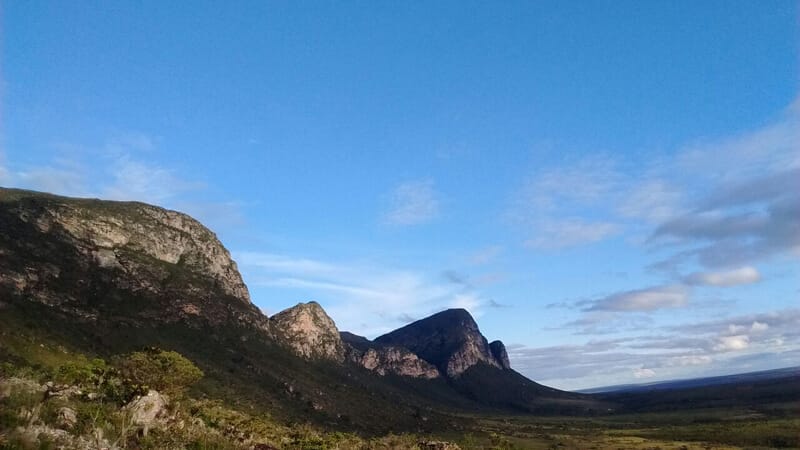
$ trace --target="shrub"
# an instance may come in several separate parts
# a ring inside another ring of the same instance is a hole
[[[186,388],[203,377],[203,372],[189,360],[175,351],[168,351],[155,348],[149,348],[142,351],[132,353],[117,359],[116,364],[122,376],[126,382],[148,387],[170,395],[181,395]]]

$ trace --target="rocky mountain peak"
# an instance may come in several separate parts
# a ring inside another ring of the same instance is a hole
[[[509,359],[507,351],[505,346],[502,341],[496,340],[488,344],[492,355],[495,359],[500,365],[504,369],[509,369],[511,368]]]
[[[506,368],[508,364],[501,361],[494,355],[485,337],[481,334],[477,324],[467,310],[461,309],[448,309],[405,326],[375,339],[378,344],[404,347],[435,366],[443,373],[452,378],[460,376],[464,371],[477,364],[482,363],[499,368]]]
[[[342,362],[345,356],[344,346],[338,330],[334,322],[317,302],[312,301],[305,303],[300,303],[293,307],[289,308],[274,315],[270,318],[271,329],[279,340],[289,347],[299,356],[309,359],[327,359]]]

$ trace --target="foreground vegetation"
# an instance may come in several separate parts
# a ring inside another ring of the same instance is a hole
[[[0,449],[82,448],[203,449],[535,449],[585,448],[666,449],[800,448],[800,421],[794,413],[796,404],[771,404],[769,408],[709,408],[687,411],[582,417],[481,414],[473,416],[453,414],[453,423],[470,424],[466,429],[441,428],[430,433],[374,435],[337,431],[335,426],[286,420],[249,405],[214,396],[192,387],[205,376],[192,362],[174,351],[151,348],[103,359],[88,357],[47,341],[2,332],[0,339]]]

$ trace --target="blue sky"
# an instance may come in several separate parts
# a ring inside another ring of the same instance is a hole
[[[773,368],[800,363],[799,259],[800,255],[800,102],[798,98],[798,3],[793,1],[622,2],[197,2],[190,8],[176,2],[34,2],[2,4],[2,139],[0,184],[73,195],[146,201],[190,213],[214,229],[236,258],[255,303],[270,314],[301,301],[319,300],[341,328],[372,337],[449,306],[469,308],[489,338],[507,342],[513,367],[535,380],[566,389]]]

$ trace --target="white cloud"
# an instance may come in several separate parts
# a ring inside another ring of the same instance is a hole
[[[713,357],[706,355],[686,355],[684,356],[680,356],[674,357],[669,360],[669,365],[680,366],[696,366],[707,365],[713,362]]]
[[[725,271],[711,272],[702,272],[694,273],[686,277],[686,282],[695,285],[705,285],[723,287],[727,287],[755,283],[761,280],[760,272],[755,268],[750,266],[745,266],[738,268]]]
[[[9,183],[13,183],[17,187],[48,192],[82,197],[89,196],[89,191],[86,185],[86,174],[76,167],[64,167],[44,166],[42,167],[35,167],[14,173],[9,176]]]
[[[712,348],[716,351],[723,352],[743,350],[749,347],[750,341],[749,337],[746,335],[735,335],[731,336],[722,336],[717,339],[717,344]]]
[[[584,311],[608,311],[631,312],[651,311],[664,308],[669,308],[680,307],[686,305],[688,298],[688,291],[683,285],[671,285],[667,286],[659,286],[643,289],[626,291],[614,294],[595,301]]]
[[[319,301],[341,329],[372,336],[396,328],[399,322],[406,321],[410,317],[423,317],[446,308],[465,308],[477,317],[489,302],[481,297],[480,293],[469,285],[450,282],[439,276],[431,276],[415,271],[398,269],[365,262],[358,263],[323,261],[312,258],[256,252],[234,252],[234,256],[249,285],[254,288],[273,288],[288,289],[295,292],[292,298],[285,299],[279,304],[266,304],[270,311],[288,307],[298,302],[313,299]],[[264,301],[254,295],[254,301],[258,303]]]
[[[633,372],[633,376],[638,379],[649,378],[656,376],[656,372],[654,370],[647,368],[636,368]]]
[[[620,379],[629,376],[633,367],[652,369],[657,374],[652,378],[660,380],[704,376],[715,373],[733,373],[753,370],[753,361],[760,361],[764,367],[776,367],[796,365],[800,342],[800,308],[765,313],[694,322],[671,326],[657,326],[652,323],[641,324],[635,329],[627,329],[617,320],[632,317],[627,314],[615,318],[613,314],[601,312],[597,320],[624,335],[603,339],[591,338],[585,344],[560,345],[537,348],[511,344],[507,346],[513,366],[523,374],[546,384],[567,389],[618,384]],[[585,322],[575,326],[584,327]]]
[[[449,304],[449,308],[462,308],[467,310],[476,318],[481,316],[483,312],[481,308],[484,302],[479,296],[473,293],[458,293],[460,294],[455,294]]]
[[[108,199],[119,200],[134,200],[157,204],[161,204],[185,192],[202,189],[204,185],[200,183],[186,181],[178,177],[170,170],[154,164],[150,164],[134,159],[130,155],[124,154],[115,159],[110,167],[110,174],[113,181],[102,189],[101,196]]]
[[[206,187],[204,183],[190,180],[178,175],[176,170],[155,162],[157,140],[145,134],[133,132],[113,136],[104,143],[95,147],[62,143],[53,145],[59,155],[46,164],[32,165],[17,161],[13,164],[5,165],[0,154],[0,185],[47,192],[61,195],[79,197],[94,197],[113,200],[139,201],[184,211],[217,231],[229,226],[239,226],[244,222],[239,203],[230,201],[210,201],[205,194]],[[142,156],[146,156],[148,161],[143,161]]]
[[[430,180],[416,180],[402,183],[393,190],[390,200],[391,204],[390,209],[384,216],[384,221],[389,224],[396,225],[416,225],[426,223],[436,218],[439,214],[440,204],[439,195],[434,188],[434,182]]]

